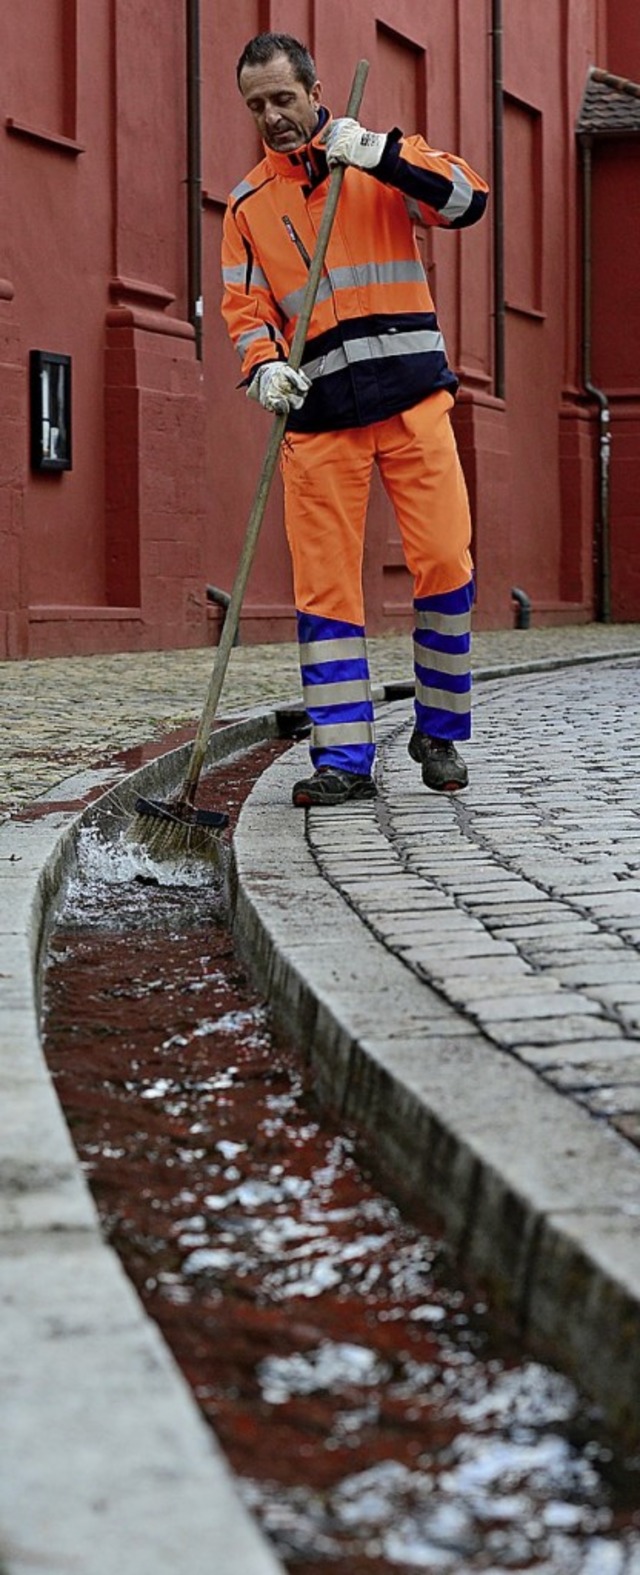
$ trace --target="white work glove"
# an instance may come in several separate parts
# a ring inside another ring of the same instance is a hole
[[[332,122],[325,136],[325,149],[329,168],[342,164],[369,170],[376,168],[382,157],[387,141],[387,134],[368,131],[355,120],[348,118],[342,118]]]
[[[256,400],[269,412],[277,414],[289,414],[290,410],[300,409],[311,386],[311,382],[304,373],[295,370],[285,362],[273,361],[262,365],[255,374],[247,390],[247,396]]]

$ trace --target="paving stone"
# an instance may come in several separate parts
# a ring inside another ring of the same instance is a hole
[[[466,914],[456,907],[440,911],[434,921],[432,940],[434,945],[444,944],[449,936],[452,944],[456,939],[468,938],[470,945],[476,940],[489,944],[487,949],[491,949],[491,940],[480,921]]]
[[[447,933],[438,926],[438,931],[430,938],[428,954],[435,971],[444,963],[452,965],[454,972],[459,964],[465,966],[467,962],[476,959],[497,959],[517,956],[516,950],[511,943],[503,940],[495,941],[479,926],[477,930],[464,932],[464,946],[456,944],[456,932]]]
[[[440,981],[441,986],[450,999],[464,1010],[481,1018],[488,1025],[502,1015],[511,1016],[514,1010],[520,1011],[520,1002],[529,1002],[527,1010],[522,1012],[522,1016],[543,1016],[551,1012],[555,1015],[555,998],[551,999],[555,985],[550,981],[543,992],[538,978],[534,975],[500,978],[493,975],[486,978],[457,978],[449,974],[446,982]]]
[[[605,984],[614,989],[617,984],[630,985],[637,981],[640,989],[640,959],[636,957],[627,959],[624,953],[621,961],[613,961],[609,953],[607,960],[601,960],[597,953],[589,953],[582,962],[559,966],[554,971],[556,978],[565,983],[587,987]]]
[[[640,1084],[625,1084],[621,1083],[610,1086],[604,1085],[588,1090],[577,1089],[573,1091],[573,1097],[593,1114],[599,1117],[606,1117],[610,1121],[614,1116],[619,1118],[640,1112]]]
[[[512,883],[502,882],[492,888],[471,892],[465,892],[464,899],[468,906],[490,909],[494,906],[500,907],[506,903],[510,904],[515,918],[518,918],[520,902],[526,905],[526,918],[530,913],[530,904],[535,901],[539,907],[546,901],[546,893],[538,891],[528,883],[514,879]]]
[[[486,920],[492,929],[498,929],[512,921],[516,915],[519,924],[539,924],[542,917],[540,902],[544,902],[544,920],[545,924],[566,923],[571,916],[571,911],[566,904],[553,903],[545,893],[541,891],[539,900],[535,902],[525,902],[515,905],[507,901],[503,905],[495,904]]]
[[[592,1017],[584,1013],[569,1016],[534,1019],[495,1022],[492,1026],[492,1034],[505,1046],[518,1049],[518,1053],[530,1059],[529,1051],[537,1046],[563,1046],[574,1040],[584,1040],[592,1030],[601,1039],[618,1037],[619,1030],[616,1024],[605,1019]]]
[[[640,1001],[640,982],[636,981],[626,983],[622,980],[610,985],[601,984],[585,986],[585,994],[604,1003],[614,1006],[631,1006],[635,1003]]]
[[[577,1013],[598,1015],[598,1005],[579,995],[553,988],[553,981],[540,981],[532,985],[530,991],[526,992],[514,989],[506,993],[505,997],[483,1000],[482,1007],[475,1008],[486,1022],[493,1023],[499,1020],[513,1021],[517,1017],[521,1025],[528,1024],[530,1019],[553,1018],[557,1026],[567,1018],[573,1018]],[[521,1034],[526,1034],[527,1028],[521,1026]]]
[[[514,939],[534,955],[548,957],[558,953],[580,949],[580,938],[584,935],[586,940],[598,934],[597,927],[576,915],[575,920],[564,925],[557,924],[548,930],[543,923],[538,926],[513,924],[502,927],[500,933],[503,938]]]
[[[634,1086],[640,1089],[640,1046],[616,1058],[595,1058],[587,1062],[574,1062],[557,1067],[547,1074],[556,1086],[570,1092],[581,1092],[602,1088]]]
[[[516,1045],[518,1056],[544,1073],[555,1067],[586,1067],[593,1061],[603,1060],[614,1055],[621,1058],[637,1054],[640,1049],[640,1040],[634,1042],[618,1029],[617,1035],[613,1024],[614,1031],[607,1036],[602,1036],[602,1025],[598,1025],[597,1037],[564,1041],[553,1045],[524,1043]]]
[[[576,964],[589,953],[589,949],[597,942],[600,953],[619,955],[619,949],[623,944],[619,937],[600,932],[595,936],[589,935],[582,946],[579,941],[580,932],[576,931],[573,937],[564,937],[562,945],[552,947],[549,942],[537,941],[530,944],[526,941],[526,950],[540,969],[570,964],[572,959]]]
[[[441,966],[444,972],[434,972],[434,976],[441,982],[451,979],[459,986],[459,980],[467,981],[470,990],[478,979],[489,984],[493,980],[497,985],[509,981],[509,988],[514,989],[514,982],[538,977],[524,960],[514,952],[500,955],[494,963],[490,952],[478,957],[470,957],[466,956],[458,958],[448,956]]]

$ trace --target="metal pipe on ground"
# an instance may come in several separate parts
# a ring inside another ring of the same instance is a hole
[[[230,594],[219,587],[207,584],[206,589],[206,597],[208,602],[219,606],[224,610],[225,616],[231,599]],[[233,647],[238,646],[240,642],[240,631],[238,626],[235,632],[233,640]]]
[[[515,605],[515,617],[514,626],[518,629],[525,630],[530,628],[532,604],[531,599],[525,591],[518,587],[514,587],[511,591],[511,598]]]

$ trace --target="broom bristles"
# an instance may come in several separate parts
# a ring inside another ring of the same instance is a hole
[[[176,861],[186,858],[204,859],[219,866],[224,858],[221,837],[223,826],[202,825],[197,819],[184,818],[168,809],[166,815],[141,810],[135,815],[127,833],[127,840],[144,848],[150,858],[157,862]]]

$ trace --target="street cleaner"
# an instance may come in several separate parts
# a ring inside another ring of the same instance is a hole
[[[467,786],[468,769],[456,746],[471,732],[470,624],[473,595],[470,506],[449,416],[458,384],[450,368],[414,233],[416,223],[458,230],[482,218],[488,186],[459,156],[433,150],[419,135],[369,131],[353,119],[333,119],[324,105],[314,62],[306,47],[287,34],[263,33],[248,42],[237,65],[237,84],[265,144],[265,158],[232,190],[223,229],[223,315],[241,360],[248,395],[270,412],[289,416],[281,456],[287,537],[292,561],[302,686],[311,725],[311,774],[293,786],[294,805],[340,804],[374,797],[375,732],[366,644],[362,573],[365,523],[374,461],[395,512],[414,591],[415,724],[408,747],[428,789],[451,792]],[[347,166],[300,372],[287,365],[332,167]]]

